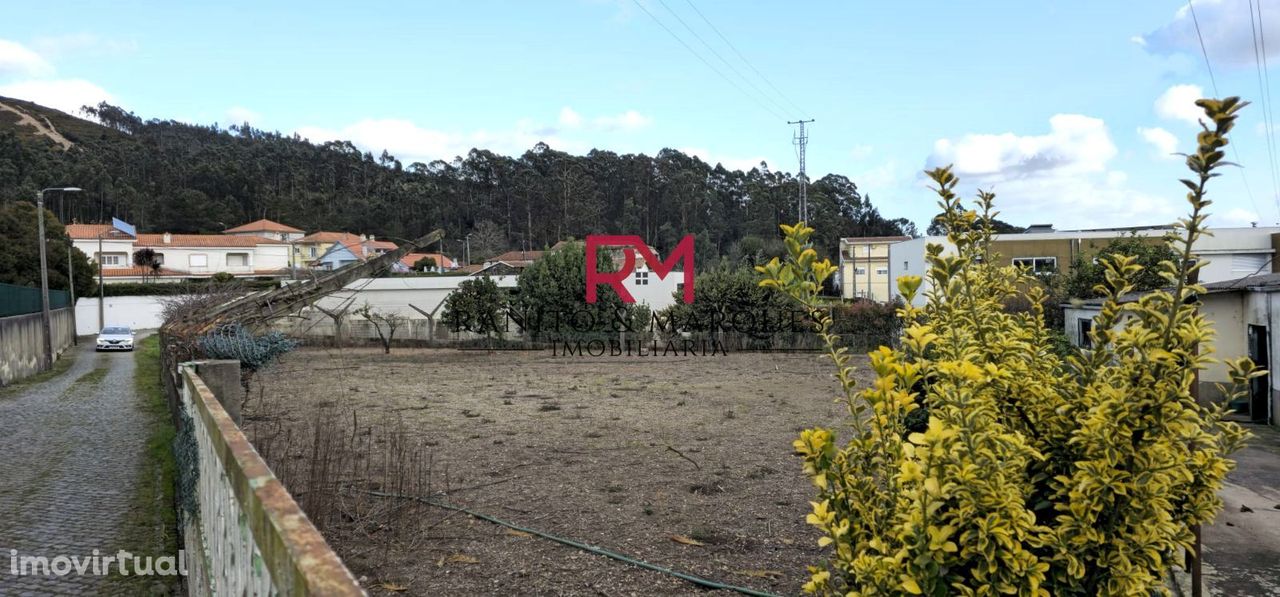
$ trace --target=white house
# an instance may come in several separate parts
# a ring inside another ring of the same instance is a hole
[[[289,273],[290,244],[286,241],[272,240],[254,235],[203,235],[162,233],[130,235],[109,225],[85,224],[70,224],[65,226],[74,246],[96,262],[101,262],[104,282],[179,281],[190,278],[203,278],[226,272],[237,277],[282,277]],[[159,270],[134,265],[134,254],[141,249],[153,249],[160,264]]]

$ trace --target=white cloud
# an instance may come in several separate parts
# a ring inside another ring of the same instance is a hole
[[[8,40],[0,39],[0,76],[46,76],[53,73],[53,67],[43,57],[19,43]]]
[[[1178,159],[1177,154],[1178,138],[1173,134],[1166,130],[1158,127],[1150,128],[1139,127],[1137,130],[1143,139],[1154,147],[1158,156],[1163,159]]]
[[[580,114],[579,114],[571,108],[566,106],[561,109],[559,116],[559,123],[563,126],[572,128],[576,128],[582,125],[583,120]]]
[[[262,116],[258,113],[244,107],[239,106],[235,106],[227,110],[228,123],[238,125],[248,122],[256,126],[261,124]]]
[[[864,160],[872,155],[874,149],[871,145],[867,145],[858,145],[853,148],[850,153],[851,157],[855,160]]]
[[[998,192],[997,206],[1002,213],[1001,219],[1016,223],[1052,223],[1060,228],[1072,228],[1163,223],[1171,222],[1180,214],[1173,201],[1129,188],[1127,174],[1110,167],[1110,161],[1119,153],[1103,120],[1080,115],[1060,114],[1049,119],[1049,133],[1040,135],[994,134],[968,134],[956,140],[939,139],[927,161],[928,168],[951,163],[967,190],[978,187]]]
[[[713,166],[719,164],[729,170],[741,170],[746,172],[759,167],[761,163],[767,161],[763,156],[747,157],[720,155],[713,153],[704,148],[698,147],[684,147],[677,150],[683,153],[694,156]]]
[[[968,134],[958,140],[941,139],[936,142],[928,163],[932,165],[953,164],[957,174],[999,179],[1023,178],[1050,171],[1060,173],[1097,172],[1104,170],[1106,162],[1118,153],[1102,120],[1075,114],[1059,114],[1050,118],[1050,133],[1043,135],[1018,136],[1012,133],[996,134]]]
[[[1250,0],[1196,0],[1194,4],[1195,12],[1194,19],[1187,5],[1183,3],[1168,23],[1141,37],[1147,50],[1162,55],[1177,53],[1192,54],[1199,58],[1201,50],[1196,31],[1197,20],[1206,50],[1213,65],[1248,66],[1255,62]],[[1263,11],[1262,37],[1280,41],[1280,21],[1275,13],[1276,7],[1272,6]],[[1280,57],[1280,43],[1268,44],[1267,58]]]
[[[131,40],[108,39],[95,34],[87,33],[73,33],[60,35],[36,38],[31,45],[41,56],[55,61],[62,56],[79,53],[87,54],[116,56],[131,53],[137,50],[137,43]]]
[[[1155,110],[1157,115],[1163,118],[1182,121],[1196,126],[1205,113],[1194,102],[1205,97],[1203,89],[1197,85],[1187,84],[1171,85],[1155,102]]]
[[[595,127],[601,130],[609,131],[624,130],[630,131],[646,127],[651,123],[651,119],[634,110],[627,110],[621,114],[614,116],[603,116],[595,118],[592,122]]]
[[[1146,40],[1141,36],[1133,36],[1129,38],[1131,42],[1137,45],[1145,47],[1147,44]]]
[[[30,101],[74,115],[81,116],[81,107],[87,105],[96,105],[102,101],[116,103],[114,96],[100,87],[87,81],[76,79],[66,79],[64,80],[30,80],[0,85],[0,96],[7,96]]]

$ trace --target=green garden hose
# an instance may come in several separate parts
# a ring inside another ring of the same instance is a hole
[[[642,568],[669,575],[707,588],[732,591],[756,597],[780,597],[775,594],[722,583],[708,579],[676,571],[643,561],[635,559],[619,553],[534,529],[525,527],[485,514],[445,502],[420,497],[367,490],[360,490],[364,493],[380,497],[408,499],[444,509],[458,512],[515,530],[537,536]]]

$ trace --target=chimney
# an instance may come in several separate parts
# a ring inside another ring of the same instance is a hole
[[[170,244],[172,239],[171,233],[167,232],[166,231],[163,235],[163,243],[166,244]]]

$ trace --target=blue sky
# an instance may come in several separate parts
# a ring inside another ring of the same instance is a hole
[[[0,28],[0,92],[71,110],[106,98],[141,115],[205,123],[242,122],[320,140],[345,137],[376,153],[386,148],[405,162],[449,159],[477,146],[516,155],[541,140],[575,154],[594,147],[650,154],[669,146],[741,169],[765,160],[773,169],[796,169],[788,120],[814,117],[808,154],[811,178],[832,172],[849,175],[886,215],[926,223],[936,208],[919,172],[930,164],[955,163],[967,187],[993,188],[1006,219],[1018,224],[1049,223],[1065,228],[1170,222],[1184,211],[1181,162],[1167,153],[1190,149],[1195,133],[1193,97],[1213,92],[1185,1],[1021,1],[892,3],[860,1],[798,2],[703,0],[477,0],[466,2],[345,3],[173,2],[29,2],[7,7]],[[1235,136],[1243,172],[1227,172],[1212,189],[1216,225],[1280,222],[1279,180],[1273,177],[1247,0],[1198,0],[1196,10],[1219,91],[1251,99]],[[1260,0],[1268,64],[1280,64],[1280,0]],[[724,80],[640,9],[641,5],[732,81]],[[744,64],[694,10],[694,6],[751,62]],[[733,66],[727,66],[685,28],[675,14]]]

